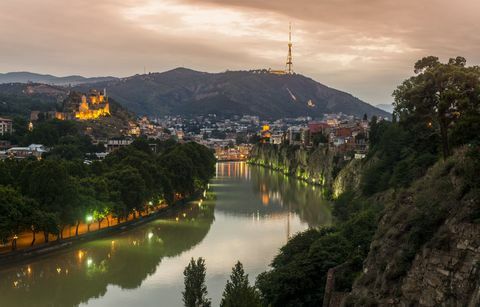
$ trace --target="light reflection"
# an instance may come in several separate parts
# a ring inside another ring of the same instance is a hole
[[[85,254],[82,250],[79,250],[77,256],[80,262],[81,261],[82,261],[83,258]]]

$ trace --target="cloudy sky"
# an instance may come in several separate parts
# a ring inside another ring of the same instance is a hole
[[[112,75],[121,77],[149,71],[154,72],[168,70],[180,66],[210,72],[244,69],[265,68],[283,69],[286,57],[289,21],[293,23],[294,59],[294,70],[327,85],[349,92],[372,104],[391,102],[391,94],[396,85],[411,74],[413,63],[422,56],[437,55],[443,60],[459,55],[465,56],[470,64],[480,64],[480,0],[215,0],[0,0],[0,72],[15,71],[29,71],[59,75],[80,74],[86,76]]]

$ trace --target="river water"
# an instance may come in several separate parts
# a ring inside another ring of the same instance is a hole
[[[182,306],[181,292],[183,288],[183,270],[191,258],[202,257],[206,259],[207,271],[206,282],[213,306],[218,306],[226,282],[233,266],[237,260],[241,261],[252,283],[258,274],[268,269],[269,264],[280,248],[292,234],[313,227],[329,224],[331,219],[329,204],[322,198],[320,189],[276,172],[238,162],[217,164],[217,176],[212,181],[205,200],[192,202],[166,218],[154,221],[128,232],[105,239],[88,242],[32,262],[16,266],[0,272],[0,306],[97,306],[102,307],[139,306]]]

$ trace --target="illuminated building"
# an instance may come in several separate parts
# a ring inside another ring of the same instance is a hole
[[[77,111],[75,113],[75,118],[81,120],[91,120],[110,115],[110,111],[108,99],[105,89],[103,94],[97,91],[93,90],[87,99],[87,95],[82,95],[80,104]]]
[[[262,143],[269,143],[270,141],[271,134],[270,127],[269,125],[264,125],[262,126],[261,137]]]

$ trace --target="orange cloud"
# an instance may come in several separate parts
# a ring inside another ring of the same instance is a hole
[[[284,68],[288,22],[294,22],[294,69],[323,83],[349,92],[372,104],[389,102],[391,93],[398,83],[411,74],[413,63],[420,57],[431,54],[446,58],[463,54],[471,64],[480,63],[480,22],[476,15],[480,10],[480,3],[476,0],[460,0],[455,2],[444,0],[419,1],[409,0],[324,0],[320,1],[302,0],[293,1],[278,0],[103,0],[64,1],[60,0],[1,0],[0,6],[0,65],[2,72],[23,70],[57,74],[110,75],[125,76],[142,72],[145,65],[149,71],[162,71],[179,66],[214,72],[229,69]]]

